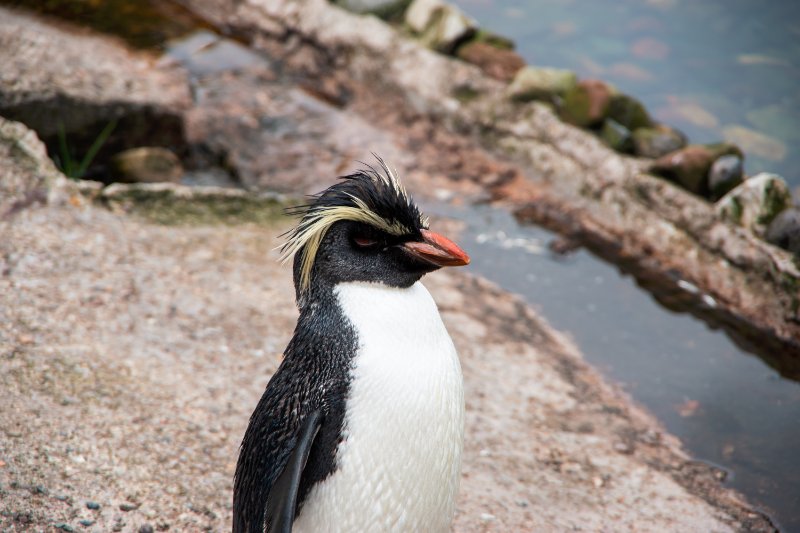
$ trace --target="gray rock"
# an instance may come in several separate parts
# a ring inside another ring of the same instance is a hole
[[[765,240],[775,245],[787,250],[800,257],[800,208],[796,207],[792,207],[781,212],[772,220],[767,228],[765,235]]]
[[[47,185],[61,175],[48,157],[45,147],[34,132],[21,123],[6,120],[0,117],[0,219],[34,202],[45,202],[47,195]]]
[[[554,101],[572,89],[577,85],[577,76],[574,72],[562,69],[527,66],[518,71],[507,90],[508,97],[516,101],[542,100]]]
[[[101,506],[100,505],[99,503],[92,501],[87,501],[86,503],[86,507],[91,510],[99,510]]]
[[[619,152],[628,153],[633,150],[633,139],[630,131],[625,127],[614,120],[609,118],[604,121],[600,136],[611,148]]]
[[[116,155],[112,160],[112,164],[114,171],[113,176],[116,181],[131,183],[177,182],[183,174],[183,167],[178,157],[172,152],[164,148],[154,147],[140,147],[127,150]]]
[[[767,173],[761,173],[746,180],[740,185],[729,192],[718,201],[716,205],[717,214],[724,219],[752,230],[759,236],[763,236],[767,227],[778,214],[791,205],[791,193],[785,181],[779,175]]]
[[[661,124],[651,127],[645,127],[636,129],[633,133],[633,141],[635,154],[642,157],[658,158],[676,150],[683,148],[687,142],[685,135],[679,131],[666,125]]]
[[[405,13],[405,21],[411,29],[420,35],[420,39],[426,46],[445,53],[452,53],[458,44],[476,33],[478,28],[477,22],[469,17],[456,7],[439,0],[414,0]]]
[[[708,181],[711,200],[716,200],[720,198],[737,186],[743,182],[743,159],[737,155],[726,155],[719,158],[713,163],[709,172]]]
[[[497,47],[485,41],[476,40],[458,47],[456,55],[461,59],[477,66],[491,77],[507,82],[512,80],[515,76],[525,65],[524,59],[511,49]]]

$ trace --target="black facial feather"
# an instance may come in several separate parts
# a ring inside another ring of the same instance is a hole
[[[316,196],[307,204],[292,208],[287,212],[302,217],[298,225],[286,234],[287,240],[281,249],[284,261],[295,255],[296,281],[299,299],[309,289],[323,240],[331,241],[329,231],[343,224],[360,225],[362,232],[377,232],[394,239],[399,237],[408,240],[421,240],[421,231],[428,226],[418,208],[396,177],[381,158],[377,157],[378,168],[367,165],[362,169],[352,174],[340,177],[338,182]],[[348,254],[340,242],[340,257],[344,258]]]

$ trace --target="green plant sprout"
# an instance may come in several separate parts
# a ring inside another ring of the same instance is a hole
[[[73,156],[68,146],[65,131],[62,123],[59,123],[58,131],[59,155],[56,162],[59,169],[66,176],[71,179],[80,179],[85,175],[88,168],[101,148],[117,125],[117,120],[115,119],[107,124],[95,139],[79,163]]]

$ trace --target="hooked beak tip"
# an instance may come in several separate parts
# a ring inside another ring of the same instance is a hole
[[[416,257],[422,259],[440,267],[451,266],[464,266],[470,264],[470,258],[461,248],[448,238],[429,230],[422,230],[421,233],[423,238],[423,242],[407,242],[402,246],[407,252]]]

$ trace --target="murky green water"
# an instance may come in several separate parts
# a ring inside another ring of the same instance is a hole
[[[741,145],[747,154],[746,167],[749,174],[767,170],[783,175],[796,191],[800,186],[800,2],[793,0],[453,0],[483,26],[515,40],[522,56],[531,64],[572,69],[584,78],[602,78],[642,100],[656,119],[682,129],[692,141],[709,142],[727,138]]]
[[[777,522],[785,532],[800,530],[800,383],[786,379],[762,360],[775,354],[744,352],[730,337],[690,314],[668,311],[630,276],[582,249],[565,257],[553,255],[547,247],[555,235],[539,227],[519,226],[506,211],[484,207],[454,209],[434,206],[430,211],[460,219],[468,224],[458,241],[472,256],[471,270],[522,296],[555,327],[574,338],[589,362],[618,384],[659,418],[671,433],[679,436],[693,457],[719,465],[730,473],[726,482],[746,495]]]

